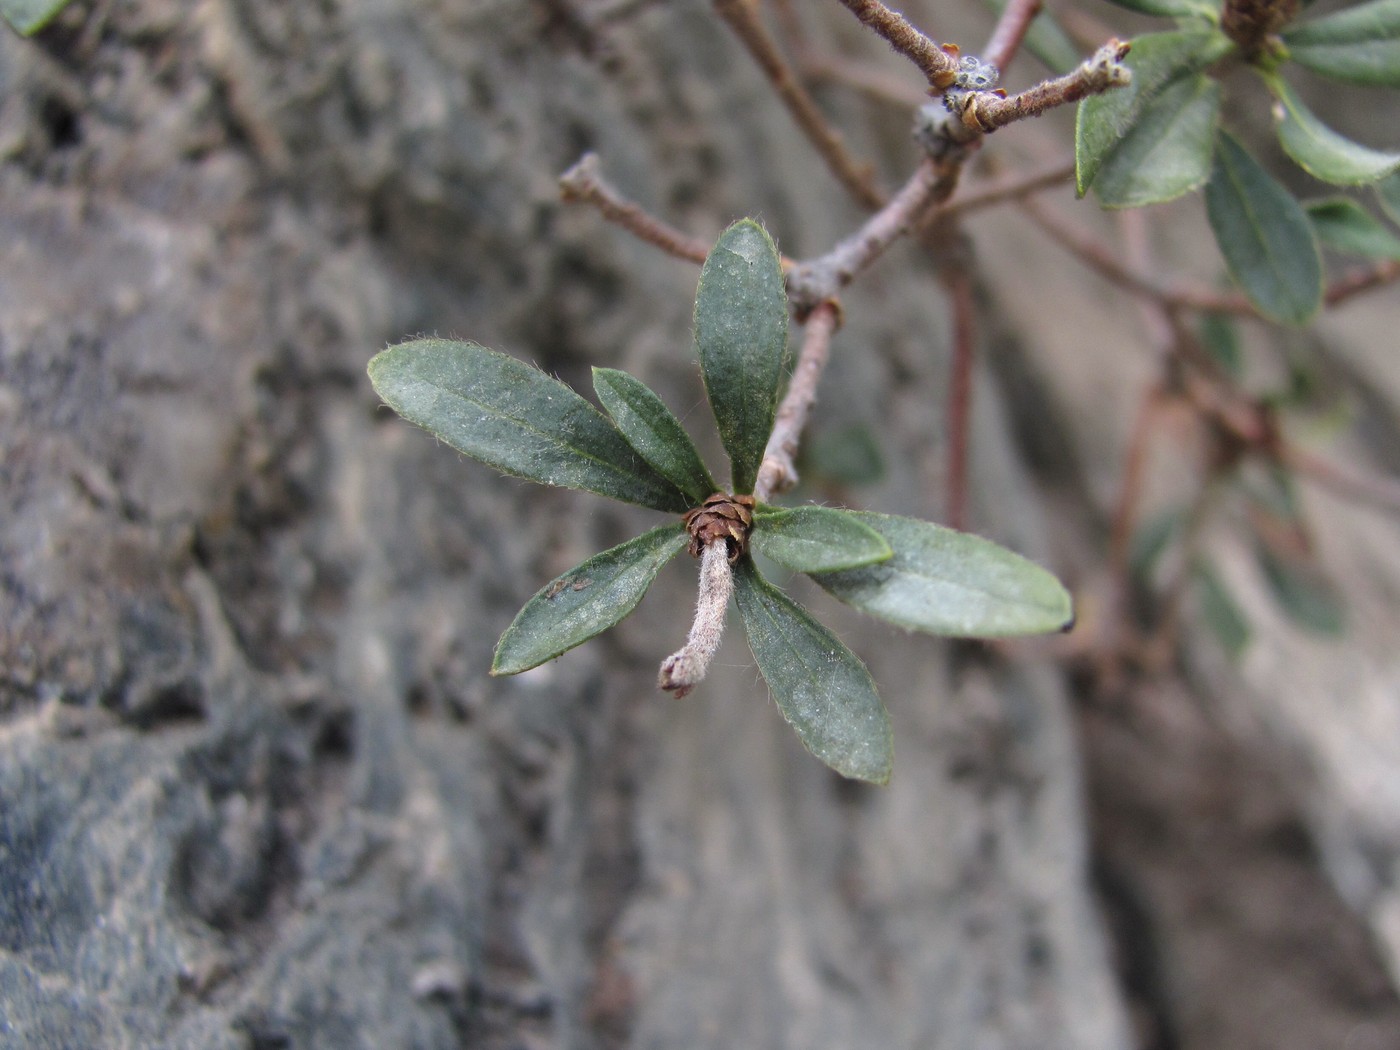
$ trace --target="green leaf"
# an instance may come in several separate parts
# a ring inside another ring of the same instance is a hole
[[[1128,554],[1129,568],[1133,576],[1141,580],[1148,579],[1178,529],[1183,523],[1185,515],[1179,510],[1170,510],[1158,514],[1148,520],[1135,530],[1130,541]]]
[[[1094,182],[1101,168],[1110,155],[1141,120],[1155,98],[1177,80],[1197,73],[1230,52],[1235,45],[1219,31],[1209,28],[1192,28],[1144,35],[1134,39],[1125,63],[1133,72],[1132,83],[1122,88],[1089,97],[1080,103],[1076,119],[1076,182],[1078,195],[1083,196]]]
[[[66,6],[69,0],[0,0],[0,12],[18,33],[24,36],[32,35],[42,28]]]
[[[1202,621],[1232,660],[1237,660],[1248,646],[1251,636],[1248,620],[1218,575],[1208,563],[1201,562],[1194,565],[1194,577],[1198,587],[1198,596]]]
[[[761,577],[751,561],[742,561],[736,568],[736,601],[754,659],[783,715],[810,753],[845,777],[881,784],[888,782],[892,765],[893,749],[891,724],[869,673],[861,661],[809,613]]]
[[[1257,561],[1272,592],[1281,609],[1299,626],[1316,634],[1338,636],[1345,632],[1345,612],[1337,592],[1315,564],[1281,556],[1260,543],[1256,548]]]
[[[639,380],[624,372],[612,369],[593,368],[594,388],[603,406],[629,444],[659,473],[673,483],[697,505],[718,490],[718,486],[704,465],[693,443],[679,421],[654,392]]]
[[[454,448],[505,473],[546,484],[577,488],[663,511],[681,513],[693,505],[682,492],[645,463],[604,416],[568,386],[511,357],[468,342],[426,339],[403,343],[381,352],[371,360],[368,371],[375,389],[387,404],[409,421],[431,431]]]
[[[1380,259],[1400,260],[1400,237],[1355,202],[1344,197],[1308,203],[1305,207],[1309,219],[1322,243],[1337,251]]]
[[[1127,9],[1154,16],[1183,18],[1202,17],[1213,20],[1218,19],[1218,6],[1205,0],[1109,0],[1114,4]]]
[[[862,522],[854,512],[817,506],[807,506],[791,509],[761,508],[756,512],[750,542],[752,549],[786,568],[798,572],[815,573],[855,568],[881,562],[893,556],[893,550],[880,534]]]
[[[687,546],[688,536],[682,524],[674,523],[656,528],[634,539],[592,557],[542,588],[522,609],[498,642],[491,671],[492,675],[511,675],[526,671],[564,653],[620,622],[635,609],[661,568]]]
[[[1393,221],[1400,223],[1400,174],[1394,174],[1373,184],[1380,206]]]
[[[774,420],[786,349],[788,311],[780,259],[773,241],[758,223],[745,218],[728,228],[720,237],[702,269],[695,311],[696,346],[706,387],[722,441],[731,461],[733,491],[740,494],[751,492]]]
[[[1375,0],[1375,2],[1358,5],[1316,20],[1299,24],[1283,32],[1282,37],[1292,59],[1315,72],[1333,79],[1368,86],[1400,87],[1400,0]]]
[[[1254,161],[1231,136],[1220,134],[1214,170],[1204,192],[1208,217],[1218,245],[1233,277],[1260,312],[1275,320],[1296,325],[1304,324],[1321,305],[1322,271],[1317,243],[1301,205]]]
[[[1279,76],[1271,75],[1264,78],[1278,101],[1274,109],[1277,133],[1284,149],[1296,163],[1315,178],[1337,185],[1357,185],[1374,182],[1400,169],[1400,153],[1388,153],[1360,145],[1342,136],[1322,123],[1306,108],[1293,90]]]
[[[1209,178],[1222,91],[1216,82],[1203,74],[1180,78],[1168,86],[1144,108],[1137,122],[1105,157],[1093,186],[1102,204],[1108,207],[1135,207],[1169,201],[1201,187]]]
[[[1031,21],[1024,39],[1024,47],[1052,72],[1061,75],[1071,72],[1081,61],[1080,49],[1047,10],[1042,9]],[[998,13],[1004,10],[1007,0],[984,0],[985,5]]]
[[[850,512],[885,537],[895,553],[891,559],[869,567],[813,576],[816,582],[840,601],[901,626],[936,634],[969,637],[997,637],[1061,630],[1073,623],[1072,599],[1053,575],[1024,558],[985,539],[915,519],[862,512]]]
[[[1220,313],[1204,313],[1199,320],[1198,332],[1202,346],[1211,359],[1231,378],[1237,381],[1243,379],[1245,370],[1243,353],[1236,324],[1231,317]]]

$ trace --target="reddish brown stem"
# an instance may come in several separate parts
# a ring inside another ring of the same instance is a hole
[[[883,204],[883,196],[873,187],[871,166],[857,163],[848,153],[840,135],[832,128],[813,99],[800,82],[748,0],[713,0],[716,11],[745,46],[768,79],[798,126],[848,193],[864,208],[875,211]]]
[[[938,47],[937,43],[918,30],[901,15],[876,0],[840,0],[864,24],[885,39],[893,49],[907,57],[924,72],[930,86],[930,93],[940,93],[952,84],[957,70],[957,61]]]
[[[1017,95],[1004,98],[991,91],[968,92],[962,99],[957,112],[965,129],[973,134],[986,134],[1016,121],[1040,115],[1049,109],[1130,84],[1131,72],[1122,62],[1129,49],[1129,44],[1112,39],[1071,73],[1039,84]]]
[[[1157,421],[1166,402],[1166,393],[1160,385],[1154,385],[1142,396],[1133,425],[1120,481],[1120,486],[1111,521],[1109,543],[1109,563],[1122,593],[1126,593],[1129,573],[1129,555],[1146,476],[1147,455]]]
[[[1072,160],[1059,165],[1022,176],[995,181],[966,192],[938,207],[928,218],[935,219],[962,215],[1010,200],[1017,200],[1068,181],[1074,176],[1075,166]]]
[[[831,338],[839,322],[839,310],[833,302],[824,302],[815,307],[807,317],[802,345],[788,389],[777,411],[776,419],[758,473],[753,497],[760,502],[768,502],[775,495],[792,487],[798,479],[795,461],[801,435],[816,399],[816,392],[829,357]]]
[[[644,242],[649,243],[676,257],[703,264],[709,252],[708,245],[679,231],[651,215],[616,192],[601,176],[597,155],[589,152],[559,178],[559,183],[564,201],[589,203],[598,209],[605,219],[622,227]]]
[[[985,62],[996,67],[999,71],[1004,71],[1019,50],[1030,25],[1042,8],[1042,0],[1010,0],[1002,12],[991,36],[980,57]]]

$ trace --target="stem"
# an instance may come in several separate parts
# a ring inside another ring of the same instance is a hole
[[[968,518],[968,476],[973,374],[975,358],[976,312],[972,282],[966,270],[961,268],[944,268],[940,276],[950,297],[953,323],[953,351],[948,398],[948,444],[946,512],[950,528],[965,530]]]
[[[1085,97],[1128,85],[1132,78],[1131,72],[1122,62],[1129,49],[1129,44],[1114,39],[1099,48],[1097,52],[1069,74],[1043,82],[1015,96],[1004,98],[991,91],[967,92],[957,112],[963,126],[962,134],[986,134],[1016,121],[1040,115],[1051,108],[1078,101]]]
[[[1126,594],[1129,587],[1129,554],[1145,480],[1147,456],[1151,438],[1165,400],[1165,393],[1160,386],[1154,385],[1146,391],[1139,405],[1132,429],[1111,522],[1109,542],[1109,563],[1122,593]]]
[[[798,479],[795,460],[801,434],[816,398],[816,392],[829,357],[831,339],[839,321],[838,309],[833,302],[825,302],[814,308],[807,318],[802,346],[788,389],[778,409],[773,430],[769,438],[758,473],[753,497],[760,502],[768,502],[775,495],[792,487]]]
[[[590,151],[558,179],[564,201],[587,203],[596,207],[605,219],[625,229],[641,240],[660,248],[672,256],[702,264],[708,256],[709,245],[685,234],[649,214],[638,205],[625,199],[601,177],[598,156]]]
[[[1062,164],[1023,176],[992,182],[977,189],[968,191],[940,206],[931,214],[930,219],[939,219],[954,215],[962,215],[1010,200],[1020,199],[1068,181],[1075,173],[1075,162],[1071,160]]]
[[[721,539],[706,545],[702,552],[696,613],[686,644],[661,663],[657,685],[679,697],[683,697],[704,679],[709,665],[722,639],[726,613],[733,586],[733,577],[726,543]]]
[[[901,15],[876,0],[840,0],[864,24],[885,39],[893,49],[907,57],[923,71],[929,83],[931,94],[938,94],[952,84],[957,70],[957,60],[939,48],[935,42],[918,30]]]
[[[740,39],[771,83],[798,126],[851,197],[868,210],[878,209],[883,203],[883,196],[872,186],[872,168],[867,164],[859,164],[848,154],[840,135],[831,126],[811,96],[801,84],[748,0],[713,0],[716,11]]]
[[[1005,70],[1019,49],[1030,25],[1042,8],[1042,0],[1011,0],[1004,9],[981,56],[982,60],[1000,70]]]

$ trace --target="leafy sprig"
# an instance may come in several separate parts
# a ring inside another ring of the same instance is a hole
[[[373,386],[390,407],[457,449],[503,472],[541,483],[577,488],[682,517],[601,553],[547,583],[528,601],[497,643],[492,674],[515,674],[540,665],[615,625],[632,612],[665,564],[687,548],[702,557],[701,617],[692,633],[714,649],[731,585],[750,648],[780,710],[809,751],[844,776],[883,784],[891,773],[892,739],[889,718],[865,665],[809,612],[763,576],[749,554],[753,550],[794,572],[806,573],[836,599],[908,629],[968,637],[995,637],[1063,629],[1072,621],[1071,599],[1056,579],[1042,568],[987,540],[914,519],[817,506],[779,508],[753,496],[786,373],[788,306],[777,248],[759,224],[744,219],[723,232],[702,269],[695,311],[695,339],[702,377],[731,468],[733,492],[720,492],[683,426],[655,393],[631,375],[595,368],[592,383],[606,416],[564,384],[512,358],[469,342],[421,338],[378,353],[368,367]],[[666,684],[682,695],[699,679],[689,665]],[[695,655],[689,647],[667,660],[670,667]]]

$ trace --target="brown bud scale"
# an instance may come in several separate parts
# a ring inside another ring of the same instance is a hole
[[[684,515],[683,520],[691,537],[688,553],[698,558],[706,547],[721,540],[727,544],[729,561],[735,563],[747,552],[749,535],[753,521],[754,496],[748,495],[731,495],[724,493],[716,493]]]

